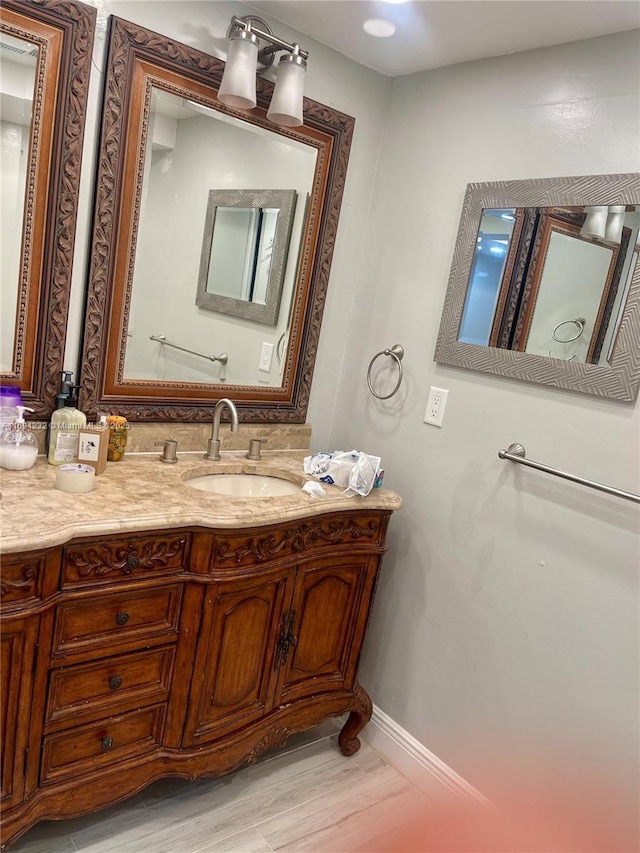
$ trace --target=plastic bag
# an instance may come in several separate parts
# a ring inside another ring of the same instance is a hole
[[[321,452],[305,458],[303,465],[305,473],[313,475],[323,482],[341,487],[347,495],[368,495],[372,488],[382,483],[381,458],[354,450],[349,452],[337,451],[333,453]]]

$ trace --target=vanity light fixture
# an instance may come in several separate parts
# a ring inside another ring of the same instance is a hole
[[[605,240],[617,243],[621,242],[625,214],[626,210],[625,205],[619,206],[609,206],[605,232]]]
[[[241,109],[253,109],[256,105],[256,74],[262,74],[272,66],[277,52],[286,51],[279,61],[276,82],[267,117],[273,123],[286,126],[298,126],[303,124],[303,95],[308,53],[297,44],[292,44],[276,36],[264,20],[256,16],[250,15],[240,18],[233,15],[227,35],[228,41],[228,55],[217,99],[229,107]]]
[[[587,206],[585,209],[586,218],[580,230],[580,236],[587,237],[604,238],[605,234],[608,212],[608,206]]]

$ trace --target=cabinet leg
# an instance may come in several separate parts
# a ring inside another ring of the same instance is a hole
[[[372,714],[372,703],[371,699],[365,690],[358,684],[355,689],[355,702],[347,721],[341,731],[338,740],[339,745],[343,755],[350,756],[354,754],[359,750],[361,745],[358,735],[369,721]]]

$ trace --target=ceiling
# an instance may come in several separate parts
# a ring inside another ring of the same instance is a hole
[[[431,68],[569,42],[640,27],[640,0],[410,0],[406,2],[384,2],[380,0],[253,0],[249,5],[260,13],[266,14],[333,48],[353,60],[388,76],[406,75]],[[368,35],[362,29],[363,22],[372,17],[394,22],[397,31],[391,38],[379,38]]]

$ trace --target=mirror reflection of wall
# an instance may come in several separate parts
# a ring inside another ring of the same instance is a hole
[[[249,302],[265,304],[267,287],[278,213],[278,209],[268,208],[243,208],[217,207],[206,286],[206,292]]]
[[[14,362],[14,346],[19,287],[21,279],[24,209],[31,135],[32,114],[38,46],[3,32],[0,36],[0,163],[2,243],[0,258],[0,371],[11,372]]]
[[[263,343],[271,344],[277,353],[279,341],[287,334],[292,296],[295,288],[298,250],[304,222],[305,204],[297,205],[292,228],[291,247],[284,275],[281,304],[276,325],[268,327],[237,317],[230,317],[197,307],[194,301],[210,187],[232,190],[260,187],[267,189],[287,187],[306,198],[312,188],[316,164],[316,149],[265,130],[154,87],[146,150],[134,272],[128,318],[124,378],[132,380],[144,379],[189,382],[227,382],[231,385],[281,385],[281,362],[274,356],[270,371],[259,370]],[[228,353],[228,364],[214,363],[149,340],[150,336],[165,335],[167,339],[195,351],[213,354]],[[217,268],[211,267],[211,279]]]
[[[618,327],[636,264],[640,213],[632,206],[626,206],[615,229],[609,227],[600,234],[591,233],[586,223],[587,214],[582,207],[498,208],[483,208],[458,336],[458,342],[518,351],[554,358],[604,365],[611,360]],[[618,214],[608,216],[612,223]],[[603,222],[608,221],[605,207]]]

